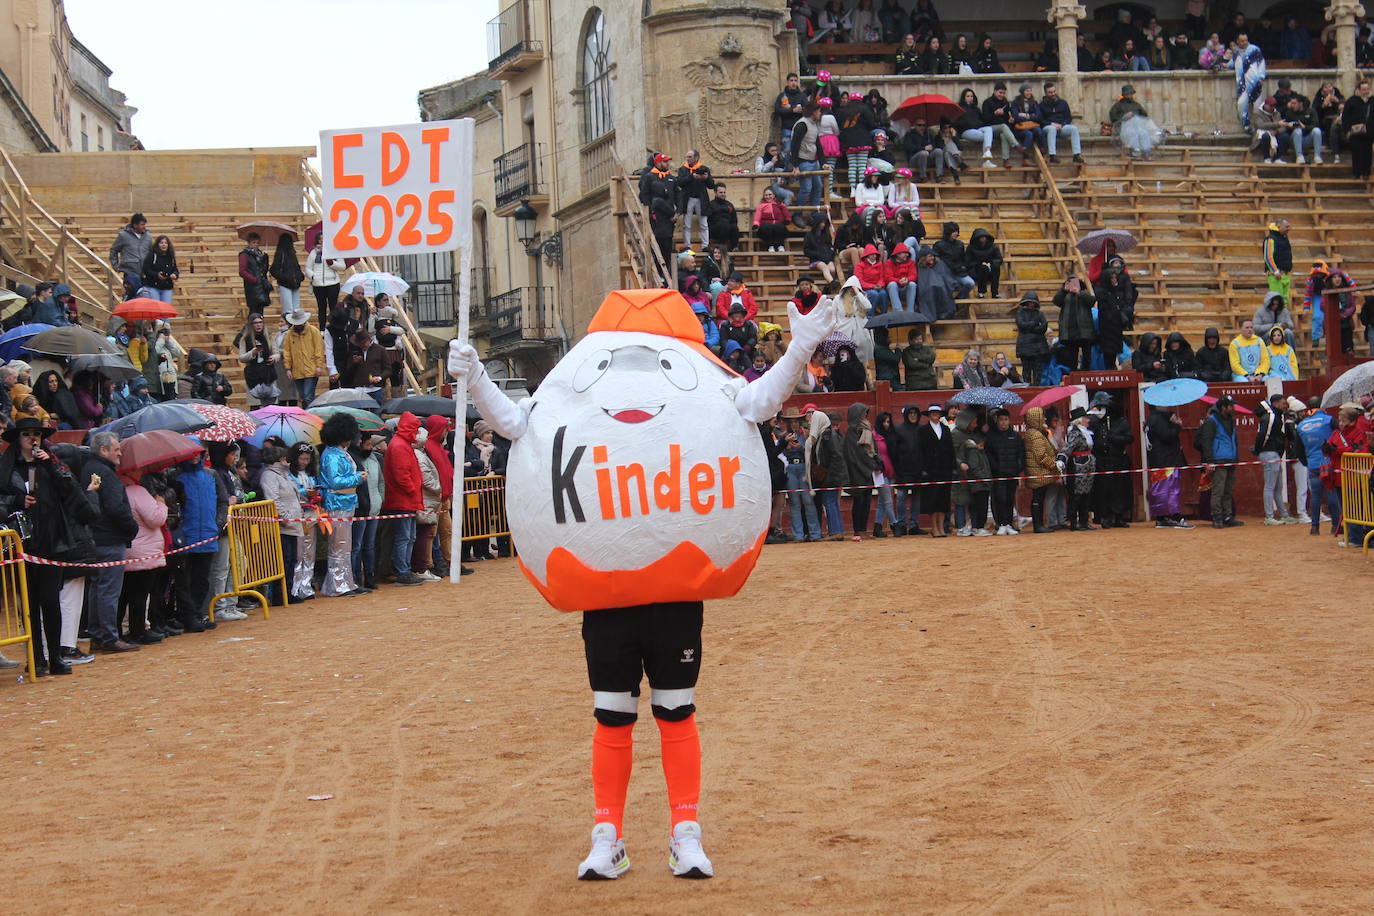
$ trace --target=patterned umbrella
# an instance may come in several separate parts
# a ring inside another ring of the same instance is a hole
[[[250,435],[244,436],[245,440],[261,448],[265,439],[270,436],[278,436],[288,447],[301,442],[319,444],[319,431],[324,422],[320,417],[305,413],[303,417],[281,414],[273,416],[266,420]]]
[[[838,332],[834,332],[820,342],[815,353],[826,359],[833,359],[841,346],[848,346],[857,349],[855,342],[847,336]]]
[[[128,476],[160,470],[196,457],[202,448],[186,436],[163,429],[155,429],[136,434],[122,441],[122,450],[119,471]]]
[[[385,423],[376,413],[344,405],[311,406],[309,413],[318,417],[326,419],[340,413],[354,417],[357,421],[359,428],[362,432],[377,432],[386,427]]]
[[[993,407],[1003,407],[1019,405],[1023,403],[1023,398],[1006,389],[987,386],[978,386],[962,390],[951,399],[951,403],[963,405],[969,405]]]
[[[204,441],[227,442],[251,436],[258,427],[258,421],[243,411],[223,405],[213,404],[190,403],[186,406],[214,424],[214,426],[198,435]]]
[[[188,434],[209,428],[212,423],[189,405],[167,402],[152,405],[91,431],[92,433],[106,431],[113,432],[123,441],[139,433],[156,429],[166,430],[178,434]]]
[[[1138,245],[1138,240],[1127,230],[1116,228],[1106,228],[1091,231],[1078,240],[1076,247],[1083,253],[1095,255],[1101,252],[1106,241],[1110,240],[1115,243],[1116,251],[1120,254],[1130,250]]]

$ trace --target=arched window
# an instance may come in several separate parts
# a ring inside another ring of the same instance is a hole
[[[611,79],[612,62],[606,35],[604,14],[594,7],[589,13],[582,40],[581,77],[581,88],[583,95],[583,142],[588,144],[614,129],[614,119]]]

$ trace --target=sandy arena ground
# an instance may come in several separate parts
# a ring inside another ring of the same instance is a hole
[[[741,597],[708,606],[699,705],[705,755],[702,818],[718,877],[697,883],[671,878],[664,860],[667,813],[655,729],[644,704],[626,826],[633,869],[615,883],[574,881],[591,826],[590,713],[577,617],[547,609],[509,561],[486,562],[460,587],[437,583],[349,600],[321,600],[78,668],[73,677],[0,685],[0,768],[5,775],[5,913],[774,912],[1367,913],[1374,911],[1374,599],[1374,562],[1295,526],[1277,530],[1252,524],[1236,531],[1129,531],[1013,537],[771,546]]]

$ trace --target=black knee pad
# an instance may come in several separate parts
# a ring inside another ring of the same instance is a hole
[[[655,705],[651,706],[652,712],[655,719],[671,722],[683,721],[695,713],[695,704],[688,704],[670,709]]]
[[[612,727],[631,726],[637,722],[637,713],[624,712],[594,708],[594,715],[597,721],[601,724]]]

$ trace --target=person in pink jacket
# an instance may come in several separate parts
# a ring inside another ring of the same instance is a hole
[[[128,621],[128,640],[138,644],[150,644],[162,641],[164,635],[148,627],[149,600],[152,596],[161,594],[166,563],[164,529],[168,513],[167,505],[161,496],[155,496],[131,476],[121,473],[132,515],[138,526],[138,532],[124,554],[126,559],[134,561],[126,566],[119,606],[120,628],[127,613]]]

